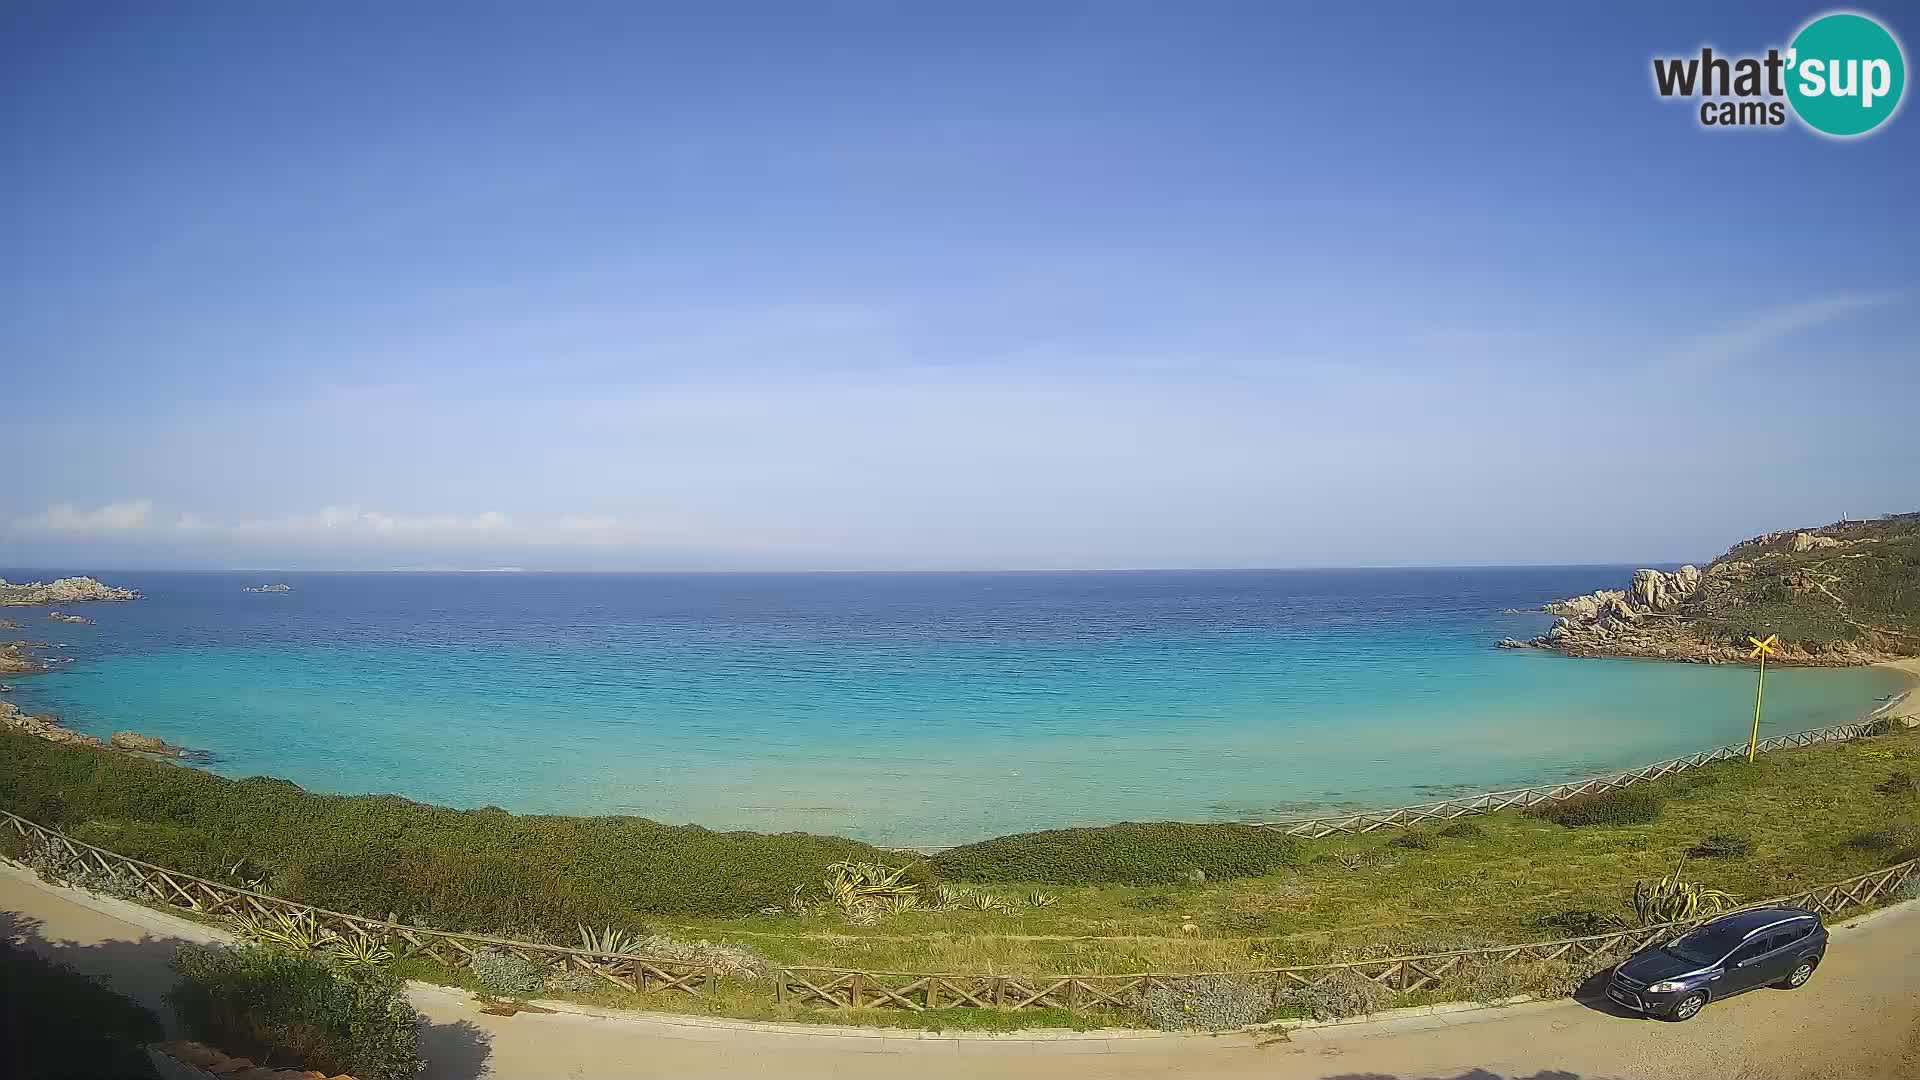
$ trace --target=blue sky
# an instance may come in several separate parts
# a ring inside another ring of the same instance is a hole
[[[1475,564],[1700,559],[1768,528],[1920,508],[1918,123],[1910,107],[1869,139],[1833,142],[1797,129],[1713,133],[1651,91],[1649,57],[1781,46],[1817,8],[1355,6],[1050,4],[702,6],[702,15],[639,14],[637,5],[326,5],[12,4],[0,11],[0,357],[4,357],[0,565],[329,567],[888,568]]]

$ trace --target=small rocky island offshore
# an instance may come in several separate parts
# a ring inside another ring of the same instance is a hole
[[[40,582],[13,584],[0,577],[0,606],[20,606],[71,603],[89,601],[129,601],[139,598],[138,591],[109,586],[94,578],[81,576],[60,579],[50,582]]]
[[[243,592],[252,593],[289,593],[293,591],[290,585],[283,583],[278,583],[269,585],[251,586],[243,587]]]
[[[1748,636],[1779,635],[1781,663],[1847,667],[1920,655],[1920,512],[1867,521],[1844,521],[1816,529],[1773,532],[1741,542],[1702,569],[1689,565],[1672,572],[1638,569],[1625,590],[1607,590],[1546,604],[1543,611],[1560,616],[1545,634],[1530,641],[1502,640],[1500,647],[1553,649],[1571,656],[1628,657],[1711,663],[1748,661]]]

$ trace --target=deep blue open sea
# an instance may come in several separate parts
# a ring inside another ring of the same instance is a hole
[[[1548,617],[1502,612],[1625,582],[1630,566],[1511,569],[921,574],[110,573],[103,578],[143,590],[143,601],[76,606],[99,625],[52,624],[37,607],[6,612],[68,661],[46,676],[15,680],[12,701],[102,736],[127,727],[209,752],[218,773],[276,775],[324,792],[392,792],[427,802],[528,812],[622,813],[720,828],[828,832],[926,848],[1007,832],[1125,820],[1225,820],[1392,804],[1611,770],[1747,737],[1755,686],[1751,669],[1568,658],[1493,649],[1495,639],[1540,633]],[[1859,669],[1770,671],[1764,732],[1781,732],[1852,720],[1904,683],[1890,671]],[[288,581],[290,595],[244,594],[243,584]],[[0,570],[15,582],[63,572]]]

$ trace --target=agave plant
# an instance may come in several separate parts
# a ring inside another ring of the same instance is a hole
[[[377,935],[361,930],[355,930],[345,935],[334,935],[325,947],[334,963],[350,971],[368,971],[380,968],[393,961],[394,955],[388,946],[384,935]]]
[[[589,952],[620,955],[638,953],[641,949],[642,935],[609,925],[597,929],[583,924],[578,924],[582,950]]]
[[[1725,891],[1708,887],[1698,882],[1687,882],[1680,877],[1680,870],[1677,866],[1675,872],[1652,883],[1644,881],[1636,882],[1632,904],[1641,926],[1650,926],[1690,920],[1699,917],[1715,915],[1737,906],[1737,897]]]
[[[905,880],[909,866],[891,867],[876,863],[844,861],[830,865],[823,886],[830,901],[845,910],[876,904],[885,897],[918,896],[918,884]]]
[[[929,905],[931,909],[941,911],[951,911],[963,907],[969,898],[977,891],[969,887],[939,881],[932,886],[932,901]]]
[[[310,953],[331,946],[339,938],[333,932],[321,927],[313,913],[304,911],[292,914],[282,911],[272,911],[256,915],[244,914],[235,917],[236,928],[241,935],[259,944],[302,953]]]
[[[1037,892],[1026,896],[1026,902],[1029,907],[1036,908],[1047,908],[1055,906],[1060,899],[1057,895]]]
[[[966,906],[974,910],[986,912],[1011,910],[1011,905],[1005,898],[987,893],[975,893],[966,899]]]

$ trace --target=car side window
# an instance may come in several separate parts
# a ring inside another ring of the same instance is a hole
[[[1774,947],[1776,935],[1761,935],[1746,942],[1727,959],[1728,965],[1736,965],[1764,954]]]
[[[1778,948],[1804,939],[1809,936],[1813,928],[1813,924],[1807,920],[1782,928],[1775,936],[1774,947]]]

